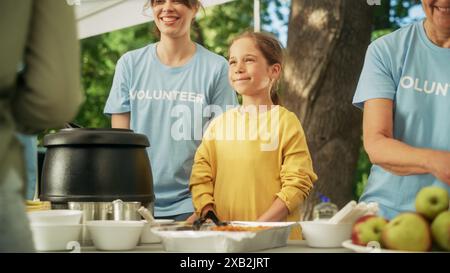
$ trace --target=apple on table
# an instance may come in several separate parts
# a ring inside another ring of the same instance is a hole
[[[389,222],[384,228],[382,232],[381,240],[383,247],[394,250],[415,251],[427,251],[431,250],[432,242],[431,233],[428,221],[424,217],[417,213],[411,212],[406,212],[398,215]]]
[[[352,243],[359,245],[366,246],[370,242],[375,241],[379,243],[381,242],[381,236],[383,228],[389,223],[386,219],[380,216],[372,215],[366,215],[359,218],[354,224],[352,228]]]
[[[429,186],[423,188],[417,193],[415,201],[416,212],[421,214],[431,221],[440,213],[449,209],[449,196],[447,191],[443,188],[436,186]]]
[[[443,212],[442,212],[436,217],[432,223],[431,228],[432,236],[437,245],[442,249],[446,251],[450,251],[450,211],[445,211]]]

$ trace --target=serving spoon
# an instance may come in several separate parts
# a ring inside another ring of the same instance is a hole
[[[159,226],[159,223],[157,223],[152,215],[148,209],[143,206],[142,206],[138,209],[138,213],[148,222],[150,226]]]

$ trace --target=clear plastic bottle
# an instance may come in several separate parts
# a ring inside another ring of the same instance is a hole
[[[320,195],[320,198],[321,202],[313,207],[313,219],[316,220],[326,220],[331,218],[338,212],[338,208],[335,204],[331,203],[329,198],[323,195]]]

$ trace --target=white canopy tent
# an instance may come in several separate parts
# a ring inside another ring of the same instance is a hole
[[[76,6],[76,16],[78,24],[78,32],[79,39],[81,39],[124,28],[133,26],[153,20],[151,11],[144,13],[142,8],[147,0],[66,0]],[[201,0],[203,7],[209,7],[222,4],[236,0]],[[259,31],[260,27],[259,26],[259,0],[254,0],[255,31]],[[240,1],[251,1],[249,0],[237,0]]]

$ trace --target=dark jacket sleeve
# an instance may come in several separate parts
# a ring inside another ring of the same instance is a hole
[[[73,7],[68,5],[66,1],[44,0],[35,0],[32,5],[31,16],[23,60],[24,68],[19,78],[16,91],[13,97],[12,112],[18,130],[25,133],[35,133],[43,129],[60,127],[66,122],[74,118],[83,99],[80,77],[80,62],[79,43],[77,37],[76,24]]]

